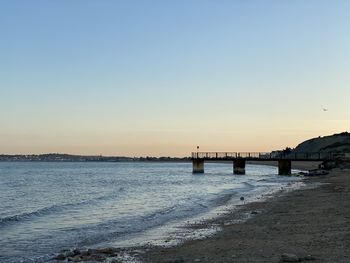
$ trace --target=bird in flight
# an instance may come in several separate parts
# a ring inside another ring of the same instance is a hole
[[[327,108],[323,108],[322,107],[323,111],[328,111],[328,109]]]

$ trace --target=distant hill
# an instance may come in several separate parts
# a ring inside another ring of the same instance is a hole
[[[346,132],[341,133],[328,136],[314,138],[303,142],[296,147],[296,148],[291,151],[293,152],[327,152],[346,153],[344,152],[350,153],[350,133]]]
[[[186,162],[191,159],[188,157],[179,158],[177,157],[135,157],[113,156],[103,156],[99,155],[93,156],[77,155],[54,153],[49,154],[42,154],[34,155],[36,154],[24,155],[12,155],[0,154],[0,161],[28,161],[51,162],[136,162],[134,161],[143,162],[149,162],[147,161],[156,162]]]

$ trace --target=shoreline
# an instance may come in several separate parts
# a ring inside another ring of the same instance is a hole
[[[214,240],[222,234],[224,234],[227,228],[232,225],[240,225],[245,224],[245,221],[260,216],[264,211],[264,206],[268,205],[277,199],[282,198],[287,195],[292,195],[296,191],[293,185],[284,187],[283,190],[278,190],[262,196],[246,204],[242,204],[236,205],[223,214],[217,216],[203,221],[196,221],[180,227],[187,230],[186,231],[193,234],[193,237],[182,239],[180,243],[178,242],[173,243],[171,238],[169,235],[169,243],[157,244],[152,242],[139,246],[138,245],[134,246],[121,247],[117,246],[112,248],[105,247],[94,249],[94,253],[97,257],[93,256],[94,260],[98,262],[106,262],[103,260],[110,256],[115,257],[116,254],[132,255],[132,257],[138,262],[138,258],[143,262],[182,262],[177,260],[184,257],[182,255],[178,256],[173,255],[174,251],[178,251],[181,255],[183,249],[187,250],[190,247],[198,243],[201,247],[203,241]],[[306,162],[293,167],[293,169],[307,170],[316,168],[318,166],[318,162],[314,163]],[[214,258],[206,261],[197,257],[191,258],[186,257],[185,262],[193,262],[194,260],[198,260],[205,262],[213,262]],[[109,255],[103,252],[104,256],[98,260],[99,251],[103,251],[109,248],[113,255]],[[207,230],[216,228],[213,234],[200,234],[198,237],[197,233],[204,229],[204,233],[208,233]],[[247,163],[253,165],[257,164],[262,165],[277,166],[270,162],[263,163],[259,162],[257,163]],[[300,183],[315,181],[306,178]],[[231,262],[232,258],[219,262]],[[77,262],[86,262],[77,257]],[[120,262],[130,262],[129,260],[125,261],[123,260]],[[174,260],[170,259],[174,256]],[[169,258],[166,260],[163,258]],[[318,178],[310,178],[314,179]]]
[[[197,240],[210,236],[218,231],[222,227],[215,222],[223,220],[228,214],[241,212],[242,208],[251,203],[260,202],[266,202],[277,195],[278,195],[293,191],[302,187],[304,183],[302,179],[297,180],[292,180],[278,187],[274,186],[268,190],[256,195],[249,193],[241,193],[240,195],[232,193],[223,197],[219,198],[228,200],[220,205],[211,208],[209,211],[189,216],[186,220],[178,220],[172,221],[166,225],[157,227],[154,229],[145,230],[146,234],[137,235],[126,242],[122,242],[116,245],[117,248],[128,250],[129,249],[147,249],[151,247],[172,247],[180,245],[185,242],[193,240]],[[307,169],[313,169],[317,167],[318,163],[305,162],[301,167],[305,167],[305,163],[308,165]],[[248,165],[272,166],[276,167],[277,163],[275,165],[268,162],[261,165],[260,162],[253,163],[248,163]],[[244,195],[245,201],[239,201],[239,197]],[[148,236],[153,237],[147,241],[141,241]],[[298,168],[294,167],[292,169],[301,170],[300,166]],[[295,175],[281,177],[286,177],[295,177]],[[112,241],[111,245],[114,246]],[[168,235],[163,235],[165,233]]]
[[[350,262],[350,225],[346,223],[350,221],[350,202],[348,202],[350,195],[350,170],[334,169],[329,175],[305,179],[306,185],[319,184],[319,186],[314,188],[308,187],[272,197],[265,201],[249,203],[240,207],[239,211],[235,211],[221,218],[216,219],[215,223],[223,229],[210,237],[199,240],[190,240],[173,247],[153,247],[148,249],[143,253],[139,255],[142,262],[153,262],[157,263],[174,262],[281,262],[281,255],[285,253],[293,254],[301,260],[314,260],[314,262]],[[237,223],[242,214],[251,215],[247,220]]]
[[[218,230],[211,235],[203,235],[188,239],[183,239],[181,243],[160,245],[149,243],[140,246],[122,247],[105,247],[83,251],[67,260],[78,262],[88,262],[88,258],[96,262],[139,262],[152,263],[207,262],[280,262],[283,254],[291,254],[300,261],[312,260],[316,262],[350,262],[350,238],[350,227],[347,223],[350,219],[350,203],[348,202],[350,195],[350,169],[342,170],[338,168],[331,171],[329,175],[305,178],[302,182],[307,184],[299,189],[288,190],[288,187],[253,202],[239,205],[226,213],[214,218],[186,225],[182,227],[193,233],[214,227]],[[311,164],[306,168],[311,169],[315,168],[315,164]],[[53,262],[62,262],[61,259]]]

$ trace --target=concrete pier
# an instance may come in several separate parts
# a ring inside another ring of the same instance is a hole
[[[204,160],[193,159],[193,173],[204,173]]]
[[[233,161],[233,166],[234,174],[241,174],[239,175],[245,174],[245,171],[246,159],[242,158],[238,158]]]
[[[291,173],[291,160],[281,159],[283,160],[278,160],[278,174],[281,175],[290,175]]]
[[[245,174],[245,167],[246,161],[278,161],[278,171],[279,175],[291,175],[291,161],[317,161],[321,162],[328,161],[336,161],[337,155],[330,153],[314,152],[300,152],[288,154],[281,152],[274,153],[272,152],[192,152],[191,159],[193,163],[193,173],[204,173],[204,161],[217,162],[233,162],[233,170],[234,174]],[[345,154],[350,156],[350,153],[343,153]]]

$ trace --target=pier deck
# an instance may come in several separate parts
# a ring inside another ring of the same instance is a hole
[[[339,157],[339,153],[322,153],[324,152],[309,153],[305,152],[289,153],[280,152],[278,153],[270,152],[272,153],[264,152],[192,152],[191,158],[193,163],[193,173],[204,173],[204,161],[232,161],[233,163],[234,174],[245,174],[245,165],[246,161],[278,161],[279,173],[281,175],[291,174],[291,161],[319,161],[334,160]]]

